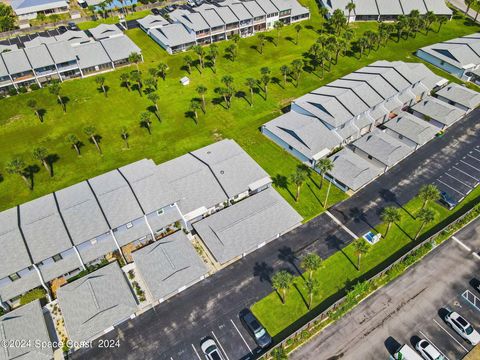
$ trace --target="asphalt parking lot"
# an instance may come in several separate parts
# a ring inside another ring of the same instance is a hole
[[[480,183],[480,145],[471,147],[473,148],[466,154],[454,160],[453,164],[441,175],[433,182],[440,190],[445,192],[458,203],[473,190]]]
[[[406,273],[375,293],[364,301],[351,312],[334,324],[328,327],[313,340],[292,354],[291,359],[303,360],[332,359],[350,360],[359,359],[370,360],[387,359],[400,345],[407,344],[413,348],[420,338],[427,339],[450,360],[462,359],[473,347],[444,322],[444,317],[449,310],[459,312],[478,332],[480,328],[480,309],[471,302],[480,303],[480,294],[471,284],[480,283],[480,257],[477,253],[480,249],[480,220],[479,218],[446,242],[435,249],[423,260],[411,268]]]

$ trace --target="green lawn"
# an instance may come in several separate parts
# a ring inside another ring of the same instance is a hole
[[[352,245],[347,246],[343,251],[339,251],[324,261],[324,267],[313,274],[319,282],[319,291],[314,300],[314,307],[327,308],[330,304],[328,298],[343,291],[345,287],[350,288],[363,276],[382,263],[406,246],[413,245],[413,239],[421,224],[413,218],[422,205],[422,201],[415,197],[401,210],[402,216],[401,222],[392,226],[387,236],[371,247],[367,255],[362,257],[360,271],[356,270],[357,259]],[[286,304],[282,305],[279,296],[274,292],[253,305],[252,310],[273,337],[303,316],[308,312],[303,298],[308,299],[304,280],[298,276],[295,280],[295,286],[288,291]],[[432,228],[453,213],[437,203],[430,203],[426,206],[435,210],[435,222],[424,228],[423,234],[427,233]],[[455,211],[459,211],[470,202],[480,196],[480,187],[476,187]],[[377,228],[381,233],[385,234],[386,224],[381,224]]]
[[[134,70],[134,66],[104,74],[109,91],[108,99],[98,90],[94,77],[64,82],[62,95],[69,98],[65,115],[53,96],[45,89],[1,100],[0,125],[0,209],[5,209],[142,158],[151,158],[158,163],[173,158],[222,138],[233,138],[274,178],[277,189],[307,220],[323,211],[325,189],[318,189],[319,175],[314,175],[304,184],[298,205],[293,199],[294,185],[284,185],[300,163],[262,135],[258,128],[265,122],[279,115],[282,109],[294,99],[320,86],[378,59],[418,61],[411,53],[419,47],[446,39],[476,32],[479,28],[460,17],[446,24],[439,33],[433,32],[398,43],[391,41],[388,46],[360,59],[343,56],[323,80],[315,73],[303,73],[297,88],[289,81],[284,89],[280,84],[270,84],[267,102],[262,93],[254,95],[254,106],[250,107],[245,98],[234,99],[230,111],[215,102],[221,99],[213,91],[221,85],[221,77],[227,74],[234,76],[236,89],[249,92],[244,84],[247,77],[260,78],[260,67],[269,66],[273,76],[281,78],[279,67],[300,58],[318,36],[317,29],[323,27],[314,0],[305,0],[312,11],[312,19],[303,23],[299,46],[289,40],[296,37],[293,25],[282,29],[280,44],[267,43],[262,56],[253,47],[258,44],[257,36],[240,40],[238,57],[235,63],[223,57],[225,48],[230,42],[218,43],[220,53],[215,74],[209,67],[200,73],[195,68],[189,76],[182,67],[185,54],[169,55],[139,29],[128,30],[127,34],[141,47],[146,61],[139,67],[146,74],[148,68],[162,62],[167,62],[170,68],[166,81],[160,80],[158,89],[160,114],[159,119],[154,118],[151,136],[139,126],[140,114],[152,106],[145,95],[120,87],[119,75],[123,72]],[[32,149],[39,145],[47,147],[58,159],[54,164],[55,176],[50,179],[42,167],[34,176],[35,183],[34,190],[30,191],[19,177],[4,172],[5,164],[15,155],[21,155],[28,165],[38,164],[31,156]],[[195,89],[200,83],[208,87],[206,114],[201,114],[198,125],[187,115],[191,98],[197,97]],[[104,153],[101,158],[83,133],[83,128],[90,124],[97,127]],[[74,151],[64,140],[68,133],[75,133],[84,143],[81,157],[77,157]],[[26,103],[33,98],[46,111],[44,123],[40,123]],[[120,136],[120,128],[126,125],[130,134],[130,150],[125,150]],[[346,198],[344,194],[333,186],[329,205]],[[353,25],[359,34],[375,27],[376,23],[359,23]],[[191,77],[191,85],[182,87],[178,80],[185,75]],[[268,34],[275,38],[276,32]]]
[[[101,18],[95,21],[88,21],[80,23],[77,24],[80,29],[83,30],[87,30],[91,28],[95,27],[103,23],[106,24],[115,24],[119,22],[119,17],[117,16],[112,16],[105,18]],[[134,20],[142,18],[152,13],[151,12],[151,11],[147,9],[147,10],[138,11],[134,12],[130,12],[126,16],[126,20]]]

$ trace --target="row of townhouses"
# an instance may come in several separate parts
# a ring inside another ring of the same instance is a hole
[[[111,70],[129,63],[128,57],[133,53],[141,54],[141,49],[116,26],[103,24],[93,29],[89,30],[89,34],[83,31],[67,31],[60,35],[51,37],[39,36],[23,43],[21,48],[16,45],[0,45],[0,93],[5,93],[12,89],[16,89],[36,84],[40,87],[52,80],[57,80],[61,81],[76,77],[84,77],[98,73]]]
[[[179,8],[169,13],[169,20],[157,15],[150,15],[138,21],[140,27],[170,54],[185,50],[196,44],[207,44],[228,39],[235,33],[243,37],[250,36],[258,32],[272,29],[276,21],[280,21],[287,24],[304,20],[310,17],[309,9],[302,6],[295,0],[227,0],[220,3],[206,3],[192,9],[187,7]]]

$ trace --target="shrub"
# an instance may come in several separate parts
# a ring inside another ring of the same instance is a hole
[[[17,90],[14,88],[12,88],[8,90],[8,95],[10,96],[14,96],[18,94]]]
[[[34,91],[35,90],[39,90],[40,88],[40,87],[37,83],[33,83],[30,87],[29,86],[30,90]]]
[[[133,269],[129,271],[128,272],[128,276],[130,280],[133,280],[134,278],[134,271]]]
[[[30,291],[23,295],[20,299],[20,303],[21,305],[25,305],[35,300],[45,298],[46,294],[45,290],[43,289],[38,288]]]
[[[18,88],[18,92],[24,94],[22,93],[27,93],[28,89],[24,86],[22,86]]]

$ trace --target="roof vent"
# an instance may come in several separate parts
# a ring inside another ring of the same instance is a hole
[[[223,169],[222,171],[221,169],[220,174],[222,174],[223,176],[224,172]]]

